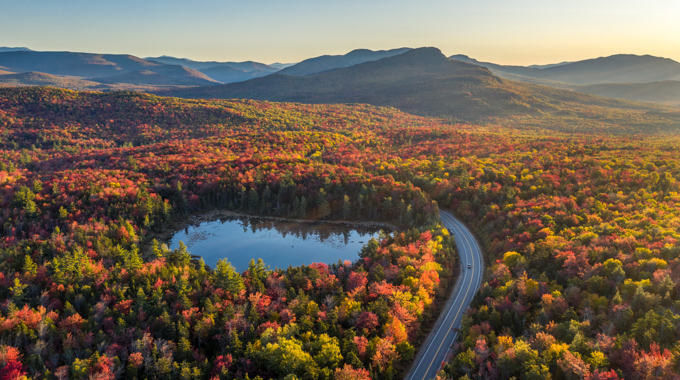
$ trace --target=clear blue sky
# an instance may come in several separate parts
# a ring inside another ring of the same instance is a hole
[[[446,55],[465,54],[477,59],[505,64],[549,63],[590,58],[620,53],[649,54],[680,60],[680,1],[676,0],[433,0],[344,0],[340,1],[206,0],[114,0],[0,0],[0,46],[25,46],[37,50],[60,50],[109,53],[127,53],[143,57],[164,54],[198,60],[281,62],[294,62],[324,54],[343,54],[356,48],[382,49],[429,46],[439,47]]]

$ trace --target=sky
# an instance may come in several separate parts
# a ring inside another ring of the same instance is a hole
[[[15,47],[21,46],[43,51],[71,51],[125,54],[147,57],[165,55],[201,60],[227,61],[294,62],[325,54],[343,54],[358,48],[381,50],[403,47],[435,46],[447,55],[464,54],[481,61],[518,65],[557,63],[620,54],[650,54],[680,61],[680,0],[511,0],[323,0],[240,0],[121,0],[111,1],[89,0],[0,0],[0,46]]]

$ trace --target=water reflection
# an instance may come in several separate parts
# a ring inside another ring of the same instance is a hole
[[[229,217],[188,227],[174,235],[170,243],[172,248],[177,248],[180,240],[184,242],[193,255],[201,256],[209,266],[213,267],[220,258],[227,258],[238,271],[246,270],[250,259],[262,258],[271,267],[286,268],[290,265],[295,266],[317,262],[331,263],[340,260],[356,260],[361,247],[372,238],[378,238],[380,227],[354,226],[343,224],[295,222],[256,218]]]

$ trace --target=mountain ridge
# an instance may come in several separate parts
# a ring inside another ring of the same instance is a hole
[[[0,53],[0,66],[7,71],[18,73],[36,72],[59,76],[76,77],[86,80],[98,80],[102,78],[112,77],[134,72],[151,71],[170,79],[166,82],[181,86],[191,85],[198,86],[220,84],[197,70],[177,65],[172,65],[150,62],[135,56],[127,54],[105,54],[61,52],[12,51]],[[131,84],[146,84],[143,82]]]
[[[216,61],[197,61],[186,58],[179,58],[165,55],[158,57],[146,57],[145,60],[150,61],[158,62],[166,64],[172,64],[181,65],[198,70],[206,69],[218,66],[227,66],[243,70],[244,71],[251,71],[260,70],[274,72],[278,70],[266,64],[249,60],[250,61],[234,62],[228,61],[224,62]]]
[[[32,50],[26,47],[0,47],[0,52],[22,51],[32,51]]]
[[[173,65],[180,65],[197,70],[216,81],[223,83],[232,83],[268,75],[275,72],[279,71],[279,69],[265,64],[253,61],[233,62],[201,61],[196,61],[185,58],[177,58],[169,56],[162,56],[158,57],[153,57],[145,58],[147,61]]]
[[[582,85],[606,83],[645,83],[664,80],[680,80],[680,63],[668,58],[647,55],[619,54],[578,61],[544,65],[520,66],[504,65],[488,62],[479,61],[462,54],[455,54],[448,58],[483,66],[488,68],[498,75],[511,74],[527,76],[537,79],[542,79]]]
[[[279,73],[283,75],[302,76],[310,75],[334,69],[342,68],[401,54],[412,49],[408,48],[398,48],[396,49],[375,51],[367,49],[355,49],[344,55],[324,55],[307,59],[289,67],[282,69]]]
[[[572,62],[564,62],[556,64],[524,66],[507,66],[486,62],[482,62],[461,54],[451,56],[449,58],[478,65],[487,68],[500,77],[507,79],[548,86],[560,89],[567,89],[585,93],[634,101],[643,101],[674,105],[679,103],[680,91],[676,91],[676,87],[672,82],[680,81],[680,64],[672,59],[647,55],[620,54]],[[663,84],[659,82],[668,82]]]
[[[278,73],[243,82],[204,88],[190,88],[177,90],[157,91],[158,95],[175,96],[190,98],[245,98],[259,100],[308,103],[365,103],[377,106],[390,106],[415,115],[444,117],[464,122],[487,122],[500,118],[507,121],[509,117],[521,118],[523,125],[538,126],[550,119],[573,124],[577,127],[585,119],[606,123],[618,123],[631,116],[627,113],[642,113],[659,110],[656,106],[613,99],[526,83],[512,81],[495,76],[489,69],[469,63],[448,59],[437,48],[417,48],[398,55],[339,69],[332,70],[305,76],[291,76]],[[611,121],[602,121],[602,114],[612,114]]]

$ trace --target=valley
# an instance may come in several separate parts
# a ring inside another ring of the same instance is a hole
[[[280,103],[266,101],[181,99],[129,92],[95,93],[36,87],[0,88],[0,197],[3,209],[0,270],[5,302],[0,325],[7,367],[32,378],[51,373],[73,376],[176,377],[241,377],[360,378],[393,379],[408,371],[433,325],[455,282],[468,273],[447,224],[440,224],[448,209],[478,234],[485,262],[472,265],[475,273],[483,272],[480,289],[464,316],[442,377],[587,376],[592,379],[673,377],[677,347],[678,212],[680,167],[674,154],[680,146],[673,124],[658,130],[654,113],[637,111],[638,118],[621,118],[612,134],[613,122],[599,123],[595,117],[577,119],[584,125],[577,132],[556,123],[523,127],[512,114],[482,125],[412,115],[393,108],[364,105]],[[355,263],[317,263],[275,270],[256,260],[241,272],[224,260],[211,270],[195,263],[186,249],[168,249],[148,237],[193,213],[217,208],[255,215],[316,220],[381,221],[397,224],[399,230],[363,246]],[[492,78],[487,71],[464,65],[465,70]],[[151,245],[151,258],[142,258],[141,244]]]
[[[162,55],[145,58],[124,54],[33,51],[27,48],[0,48],[0,379],[119,379],[434,379],[673,379],[680,373],[680,163],[679,62],[664,58],[629,54],[530,66],[501,65],[424,47],[381,50],[355,49],[346,54],[321,55],[292,63],[198,60]]]

